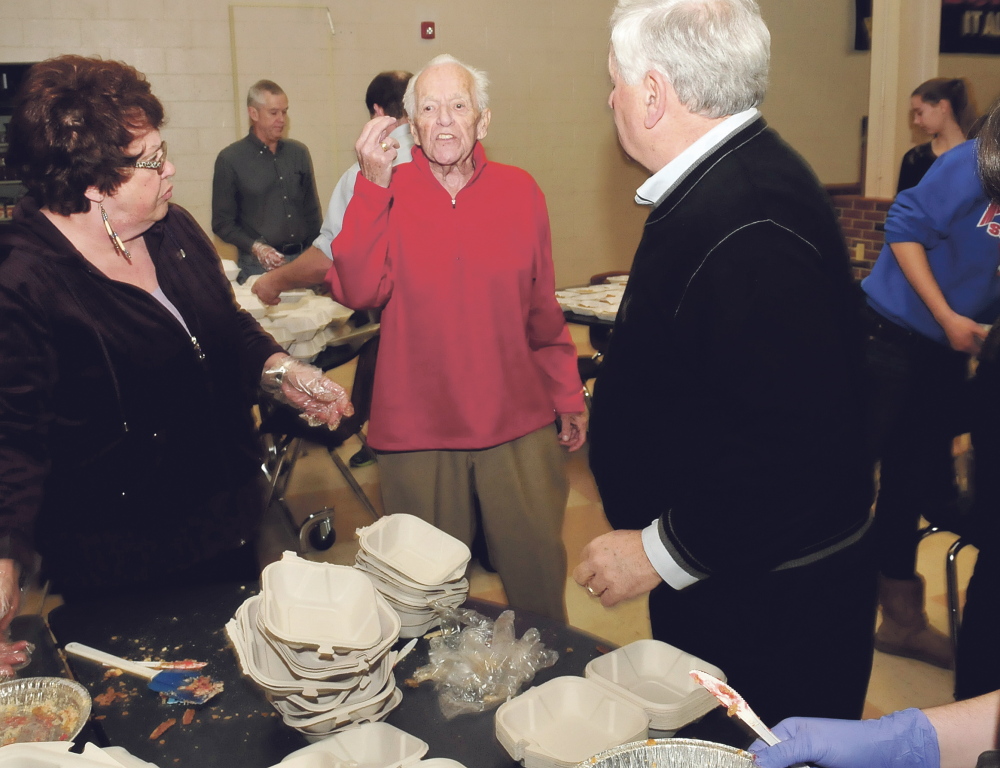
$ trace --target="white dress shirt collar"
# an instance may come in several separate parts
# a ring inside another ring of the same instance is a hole
[[[665,166],[654,174],[636,190],[635,201],[641,205],[654,205],[694,166],[707,154],[756,118],[760,112],[754,107],[724,119],[698,139]]]

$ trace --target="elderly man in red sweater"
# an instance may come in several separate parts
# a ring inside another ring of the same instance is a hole
[[[488,161],[481,144],[490,122],[485,75],[448,56],[438,56],[410,82],[404,100],[416,144],[411,164],[391,167],[397,148],[389,117],[369,121],[356,145],[361,170],[340,236],[332,243],[333,265],[327,278],[337,299],[354,308],[384,307],[368,441],[377,453],[385,511],[416,514],[468,544],[472,541],[479,510],[489,553],[513,607],[565,619],[566,556],[560,535],[568,490],[564,467],[565,450],[577,450],[586,438],[586,418],[574,347],[555,299],[549,223],[544,195],[524,170]]]

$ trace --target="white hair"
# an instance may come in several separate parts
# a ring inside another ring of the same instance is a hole
[[[415,92],[416,84],[423,72],[433,67],[449,64],[457,65],[467,71],[472,78],[474,86],[472,95],[477,108],[480,113],[489,107],[488,86],[489,82],[485,72],[465,64],[449,54],[441,54],[433,59],[410,79],[403,97],[403,106],[407,114],[412,116],[416,114]]]
[[[629,85],[636,85],[648,71],[656,70],[667,78],[681,102],[692,113],[711,118],[723,117],[760,105],[766,92],[768,76],[770,36],[755,0],[619,0],[611,18],[611,44],[613,60],[620,77]]]

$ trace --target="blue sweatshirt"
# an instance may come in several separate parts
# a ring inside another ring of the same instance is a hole
[[[915,242],[924,245],[931,270],[950,307],[958,313],[982,323],[993,323],[1000,314],[1000,220],[1000,205],[989,200],[982,188],[977,172],[976,142],[968,141],[943,154],[934,164],[917,186],[899,193],[889,211],[885,226],[885,244],[870,275],[862,281],[869,305],[879,313],[901,326],[943,344],[948,344],[945,333],[903,274],[888,244],[900,242]]]

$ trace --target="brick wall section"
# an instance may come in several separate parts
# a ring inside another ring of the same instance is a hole
[[[884,242],[884,222],[892,200],[881,198],[868,198],[857,195],[833,195],[832,200],[851,255],[852,269],[856,280],[867,276],[876,260]]]

